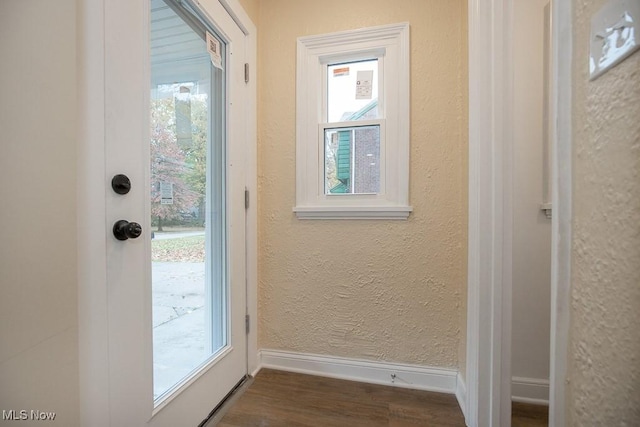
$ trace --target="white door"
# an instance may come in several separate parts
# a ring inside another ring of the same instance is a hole
[[[111,0],[103,2],[104,48],[104,111],[106,246],[106,265],[109,425],[197,426],[247,373],[244,185],[245,181],[244,80],[245,36],[218,0],[204,0],[200,2],[160,0]],[[121,195],[111,188],[111,178],[121,173],[129,177],[130,192]],[[119,221],[139,223],[142,233],[137,237],[136,227]]]

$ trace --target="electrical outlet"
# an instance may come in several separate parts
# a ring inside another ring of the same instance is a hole
[[[640,0],[610,0],[592,17],[591,24],[590,55],[589,62],[590,80],[593,80],[614,66],[621,62],[640,47],[639,34],[640,26],[638,22],[640,18]]]

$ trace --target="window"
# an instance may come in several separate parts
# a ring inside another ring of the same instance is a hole
[[[382,59],[376,58],[365,60],[334,64],[329,63],[322,71],[327,73],[323,78],[326,83],[326,88],[323,92],[323,124],[321,128],[324,140],[324,165],[325,195],[342,194],[376,194],[380,192],[380,157],[381,135],[380,128],[383,123],[379,99],[379,77]]]
[[[370,219],[375,218],[406,219],[412,209],[408,202],[409,152],[409,25],[405,23],[323,35],[298,38],[297,77],[297,190],[295,211],[299,219]]]

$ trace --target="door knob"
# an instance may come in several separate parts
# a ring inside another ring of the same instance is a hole
[[[124,220],[119,220],[114,224],[113,229],[113,233],[116,239],[121,240],[126,240],[130,238],[134,239],[138,237],[142,234],[142,229],[141,225],[135,222],[131,222]]]

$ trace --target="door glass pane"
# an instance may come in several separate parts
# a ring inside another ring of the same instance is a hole
[[[153,363],[154,375],[154,398],[159,401],[202,367],[227,345],[227,306],[226,265],[224,139],[224,71],[213,66],[205,41],[205,27],[188,13],[168,0],[151,0],[151,139],[150,143],[152,251]],[[221,55],[225,59],[225,45],[220,41]]]
[[[329,195],[350,194],[374,194],[380,192],[380,126],[376,125],[366,126],[331,128],[325,129],[325,194]]]

